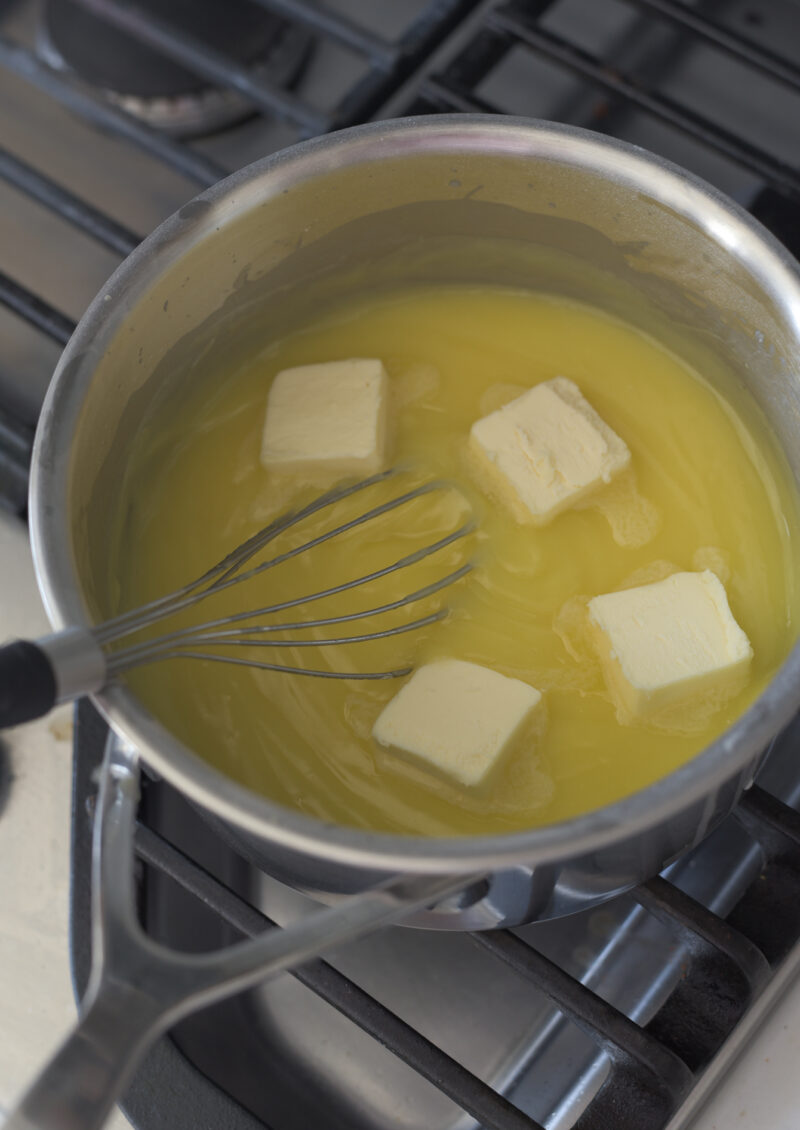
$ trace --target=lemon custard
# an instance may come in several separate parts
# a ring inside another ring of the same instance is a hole
[[[428,835],[491,834],[555,822],[617,800],[669,773],[703,748],[742,712],[770,680],[796,639],[799,608],[794,582],[800,533],[794,487],[764,420],[731,373],[710,381],[649,337],[621,321],[570,300],[503,288],[440,285],[348,299],[228,372],[202,379],[186,392],[178,412],[153,414],[141,430],[120,494],[119,521],[111,533],[112,613],[142,604],[195,578],[277,515],[310,501],[355,469],[325,470],[298,457],[296,466],[262,460],[268,396],[277,374],[295,367],[371,358],[376,380],[386,380],[386,411],[374,449],[401,472],[282,535],[268,551],[272,557],[418,483],[437,478],[451,484],[295,558],[169,622],[169,629],[314,593],[397,561],[474,516],[476,532],[404,571],[272,617],[276,623],[337,616],[390,602],[471,561],[475,568],[455,585],[410,607],[342,627],[276,633],[276,639],[323,639],[400,624],[446,605],[448,618],[416,632],[363,644],[247,649],[258,660],[297,667],[359,672],[460,661],[536,688],[536,723],[473,785],[400,755],[372,735],[379,718],[408,682],[322,679],[188,659],[173,659],[136,670],[127,677],[142,701],[183,742],[226,774],[275,801],[326,821],[389,832]],[[750,650],[727,694],[702,696],[663,715],[621,709],[589,616],[590,602],[609,594],[655,586],[680,573],[702,577],[703,592],[716,584]],[[514,403],[544,384],[603,423],[623,454],[582,494],[531,522],[515,508],[485,463]],[[472,428],[496,417],[499,428],[484,426],[485,446],[478,451]],[[268,435],[269,452],[281,451],[283,432]]]

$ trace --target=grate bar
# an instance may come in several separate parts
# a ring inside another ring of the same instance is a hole
[[[423,65],[478,4],[481,0],[429,0],[428,4],[404,33],[397,46],[397,51],[392,67],[385,71],[376,68],[362,78],[345,96],[336,109],[334,127],[338,128],[377,116],[385,116],[382,111],[387,99]]]
[[[761,991],[771,975],[769,964],[758,948],[721,918],[662,877],[658,876],[634,889],[633,896],[643,908],[682,933],[690,949],[697,948],[693,939],[699,940],[733,962],[746,979],[751,996]]]
[[[652,12],[679,27],[683,28],[717,48],[796,92],[800,94],[800,70],[785,59],[711,20],[699,13],[674,0],[627,0],[627,2]]]
[[[795,849],[800,849],[800,814],[792,808],[774,797],[759,786],[753,786],[744,793],[734,813],[750,834],[762,844],[768,852],[775,853],[789,845]]]
[[[524,1113],[325,961],[318,959],[288,972],[433,1084],[479,1122],[484,1130],[545,1130],[542,1126]],[[135,851],[141,859],[178,883],[241,933],[251,937],[276,926],[275,922],[251,906],[152,830],[139,823],[136,829]]]
[[[507,8],[490,14],[487,21],[491,27],[513,37],[537,53],[588,80],[612,94],[619,96],[725,156],[796,197],[800,197],[800,172],[685,107],[662,95],[652,95],[576,46],[540,28],[531,26],[522,15]]]
[[[763,855],[762,866],[758,879],[742,896],[728,916],[729,923],[754,942],[765,955],[774,970],[783,964],[800,935],[800,814],[758,786],[754,786],[743,795],[734,811],[734,816],[753,840],[760,846]]]
[[[231,89],[242,95],[261,111],[287,119],[310,134],[325,133],[331,128],[329,118],[286,90],[252,72],[190,34],[150,13],[146,13],[129,0],[79,0],[80,5],[95,15],[206,79],[211,83]]]
[[[419,96],[436,108],[438,112],[451,111],[467,113],[489,113],[498,114],[497,109],[465,90],[459,89],[444,76],[433,76],[425,81],[419,92]]]
[[[0,177],[15,187],[112,250],[124,256],[129,254],[141,241],[139,237],[77,196],[48,178],[6,150],[0,148]]]
[[[51,97],[92,125],[130,142],[166,164],[189,180],[206,187],[228,175],[228,170],[222,166],[139,121],[132,116],[81,88],[77,83],[67,80],[39,61],[33,53],[13,41],[0,37],[0,64]]]
[[[632,895],[646,911],[664,923],[679,939],[688,952],[689,960],[682,964],[682,974],[664,1003],[646,1024],[646,1031],[675,1053],[697,1074],[710,1063],[771,979],[771,970],[765,955],[743,934],[660,876],[633,890]]]
[[[254,0],[258,5],[295,23],[301,24],[313,31],[323,33],[332,40],[368,57],[373,64],[387,71],[397,58],[398,52],[396,47],[384,39],[372,34],[343,16],[330,10],[327,6],[309,3],[305,0]]]
[[[18,515],[26,511],[28,475],[33,441],[33,429],[0,409],[0,504]]]
[[[479,35],[473,36],[459,52],[446,65],[447,84],[452,89],[464,92],[475,91],[485,77],[502,62],[509,49],[508,36],[489,29],[483,24]],[[527,12],[529,17],[534,15],[542,17],[555,0],[528,0]],[[430,76],[435,80],[435,74]]]
[[[27,289],[17,283],[4,273],[0,271],[0,302],[20,317],[62,346],[67,344],[75,328],[75,323]]]
[[[626,1016],[513,933],[487,931],[471,935],[475,941],[508,965],[545,994],[554,1004],[605,1051],[614,1064],[619,1066],[628,1077],[636,1080],[636,1089],[640,1092],[646,1089],[662,1112],[675,1110],[690,1087],[692,1075],[685,1063]]]

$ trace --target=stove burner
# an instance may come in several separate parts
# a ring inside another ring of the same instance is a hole
[[[232,90],[209,86],[206,80],[104,20],[74,0],[45,0],[37,44],[39,53],[53,69],[70,72],[103,91],[108,100],[153,127],[178,137],[200,136],[230,126],[254,114],[249,100]],[[284,20],[244,0],[150,0],[139,0],[139,9],[191,34],[193,38],[278,85],[288,86],[295,80],[309,53],[310,36]]]

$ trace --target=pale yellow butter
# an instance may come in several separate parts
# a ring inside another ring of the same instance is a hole
[[[479,785],[513,746],[535,714],[542,709],[542,694],[528,684],[485,667],[456,659],[444,659],[420,667],[380,714],[373,728],[373,736],[378,743],[401,755],[410,755],[463,785]]]
[[[490,488],[498,494],[522,523],[545,524],[566,509],[595,492],[630,464],[631,456],[626,444],[601,418],[583,396],[575,383],[563,377],[557,377],[534,387],[498,410],[475,422],[470,431],[470,447]]]
[[[655,583],[598,596],[588,602],[588,621],[593,642],[601,661],[607,686],[623,719],[646,718],[678,703],[690,703],[704,696],[723,698],[741,688],[753,655],[749,640],[732,615],[724,586],[713,572],[679,572]]]
[[[351,359],[285,369],[278,373],[270,389],[261,450],[261,462],[266,468],[293,471],[319,468],[345,473],[353,471],[367,475],[384,468],[387,457],[389,379],[381,361],[376,359]]]

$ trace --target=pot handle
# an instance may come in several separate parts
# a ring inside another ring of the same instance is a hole
[[[92,971],[76,1027],[7,1119],[3,1130],[99,1130],[153,1040],[184,1016],[286,970],[356,937],[400,919],[415,910],[454,893],[477,877],[429,876],[397,879],[313,914],[285,929],[276,928],[212,954],[180,954],[150,940],[137,923],[134,910],[133,841],[139,776],[136,753],[124,748],[112,733],[107,746],[96,815],[93,846]]]
[[[46,714],[56,705],[99,690],[106,683],[107,673],[105,658],[99,645],[89,629],[69,628],[36,641],[18,640],[0,647],[0,730],[33,720]]]

